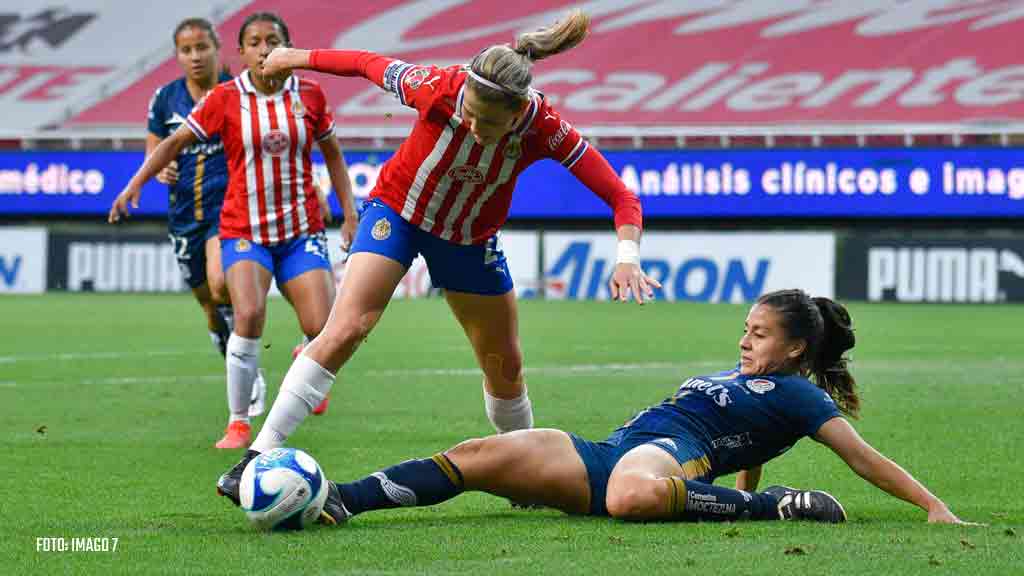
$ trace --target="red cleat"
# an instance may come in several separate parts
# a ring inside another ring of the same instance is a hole
[[[324,398],[322,402],[312,410],[312,414],[317,415],[323,415],[327,410],[328,405],[329,401],[329,395]]]
[[[249,423],[240,420],[229,423],[226,429],[224,437],[214,445],[219,449],[235,449],[247,447],[251,441],[251,428]]]

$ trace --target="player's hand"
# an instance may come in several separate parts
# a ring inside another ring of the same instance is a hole
[[[929,523],[934,523],[953,524],[971,526],[985,526],[985,524],[970,522],[966,522],[960,519],[955,515],[943,504],[929,511],[928,520]]]
[[[354,214],[345,215],[341,228],[341,247],[343,251],[348,252],[352,245],[358,226],[358,217]]]
[[[631,292],[637,303],[642,304],[654,298],[653,288],[662,288],[660,283],[644,273],[639,265],[627,263],[618,263],[609,282],[612,300],[627,301]]]
[[[115,223],[120,221],[122,216],[126,217],[130,215],[128,207],[129,205],[134,209],[138,208],[140,193],[138,188],[127,187],[119,194],[113,203],[108,214],[108,223]]]
[[[156,179],[159,182],[171,186],[175,185],[178,181],[179,177],[177,160],[173,160],[166,167],[157,174]]]
[[[273,77],[284,72],[287,72],[296,67],[295,60],[296,53],[301,51],[288,47],[280,46],[275,48],[267,55],[262,64],[262,74],[266,77]]]

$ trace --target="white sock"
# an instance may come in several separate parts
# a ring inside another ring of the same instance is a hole
[[[514,399],[503,399],[492,396],[484,389],[485,410],[490,421],[499,434],[516,430],[533,428],[533,417],[532,406],[526,391],[519,397]]]
[[[251,449],[262,452],[283,446],[287,439],[297,427],[326,396],[335,380],[334,375],[307,356],[300,354],[295,360],[286,374],[278,394],[266,419],[256,439],[252,444]]]
[[[232,333],[229,338],[227,346],[226,362],[227,374],[227,391],[228,405],[231,416],[230,421],[242,420],[248,422],[248,410],[253,384],[258,372],[260,349],[260,339],[249,339]]]

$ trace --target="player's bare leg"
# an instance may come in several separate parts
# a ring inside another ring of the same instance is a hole
[[[227,345],[227,390],[229,408],[231,415],[227,431],[221,441],[217,443],[217,448],[241,448],[247,446],[252,436],[249,421],[249,407],[254,383],[258,376],[260,348],[260,342],[266,315],[266,299],[272,277],[269,271],[254,261],[242,260],[232,265],[227,274],[231,299],[234,304],[235,324]]]
[[[519,342],[517,305],[514,290],[501,295],[482,295],[451,291],[446,292],[447,301],[471,343],[478,363],[484,374],[483,385],[486,414],[498,433],[530,428],[533,424],[532,408],[523,378],[523,358]]]
[[[590,509],[590,492],[587,471],[568,434],[554,429],[531,429],[469,440],[431,458],[412,460],[384,469],[356,482],[331,485],[325,510],[327,523],[340,523],[352,516],[366,511],[406,506],[434,505],[452,498],[465,491],[480,491],[519,501],[542,505],[575,514],[586,514]]]

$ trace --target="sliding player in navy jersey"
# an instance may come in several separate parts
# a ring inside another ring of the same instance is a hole
[[[221,252],[218,238],[220,213],[228,180],[228,173],[222,141],[216,138],[206,143],[198,143],[183,150],[174,161],[159,173],[157,180],[167,185],[169,190],[168,226],[169,236],[184,279],[204,312],[212,341],[222,356],[226,354],[227,341],[232,330],[233,315],[221,261]],[[185,75],[156,90],[149,107],[146,152],[147,156],[166,138],[181,126],[197,102],[218,84],[232,78],[222,68],[219,57],[220,41],[211,23],[203,18],[190,18],[179,22],[174,31],[175,54]],[[248,410],[249,417],[263,414],[267,386],[261,372],[254,385]],[[120,216],[112,207],[110,221],[116,221]]]
[[[847,514],[837,499],[826,492],[774,486],[757,493],[763,464],[788,451],[800,438],[810,437],[832,449],[854,472],[886,492],[926,510],[929,522],[962,523],[945,504],[906,471],[865,442],[843,415],[857,416],[860,401],[844,355],[856,343],[849,315],[844,307],[826,298],[811,298],[801,290],[785,290],[763,295],[748,313],[739,346],[740,362],[734,370],[687,379],[670,398],[639,413],[605,440],[597,443],[554,429],[523,430],[467,441],[427,459],[409,460],[352,483],[331,483],[322,522],[337,524],[357,514],[378,509],[437,504],[467,491],[482,491],[524,503],[544,505],[570,513],[609,516],[627,520],[778,520],[801,519],[828,522],[844,522]],[[712,484],[717,477],[738,472],[735,489]]]

